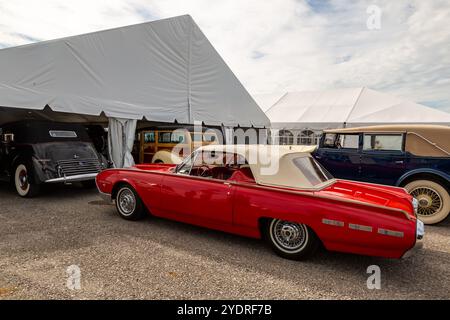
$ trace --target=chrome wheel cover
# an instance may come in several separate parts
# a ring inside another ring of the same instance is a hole
[[[410,194],[418,200],[418,209],[417,214],[423,216],[431,216],[441,211],[443,204],[442,198],[440,194],[432,188],[428,187],[418,187],[412,190],[411,190]]]
[[[14,181],[15,185],[17,191],[20,196],[27,196],[28,193],[30,189],[30,185],[28,177],[28,172],[26,166],[22,164],[21,164],[17,166],[15,173]]]
[[[272,220],[270,227],[270,235],[273,242],[280,250],[289,253],[297,253],[303,250],[308,242],[308,231],[305,225],[293,222],[280,220]]]
[[[136,198],[132,190],[128,188],[122,188],[119,192],[116,199],[117,203],[117,207],[120,213],[121,214],[125,216],[130,216],[135,211],[136,205]]]
[[[20,170],[18,179],[19,185],[19,186],[22,190],[26,191],[28,187],[28,178],[26,169],[21,169],[23,170]]]

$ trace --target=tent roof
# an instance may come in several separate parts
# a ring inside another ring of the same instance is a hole
[[[348,88],[337,90],[321,91],[289,92],[279,96],[277,101],[268,108],[267,104],[269,100],[267,95],[254,97],[262,106],[270,120],[274,129],[300,129],[304,128],[319,129],[346,127],[363,125],[413,123],[445,124],[450,126],[450,114],[373,90],[366,88]]]
[[[108,117],[135,119],[145,118],[149,121],[191,123],[202,121],[208,125],[245,126],[269,126],[268,119],[216,51],[189,15],[177,17],[38,43],[0,50],[0,105],[4,111],[11,108],[42,110],[48,105],[51,110],[88,116],[98,116],[102,113]]]

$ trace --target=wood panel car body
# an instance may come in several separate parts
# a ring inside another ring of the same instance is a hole
[[[423,233],[423,225],[416,217],[414,199],[402,188],[341,180],[328,177],[316,186],[306,185],[301,188],[303,175],[284,176],[285,179],[293,178],[293,183],[277,184],[273,181],[283,181],[283,177],[271,177],[267,180],[254,170],[261,169],[261,165],[221,166],[201,165],[202,174],[195,173],[196,154],[207,152],[222,152],[226,146],[217,145],[200,148],[189,158],[180,165],[155,164],[151,165],[137,165],[133,168],[105,170],[97,176],[97,185],[100,192],[109,199],[116,199],[116,205],[120,206],[118,193],[125,189],[133,191],[136,197],[152,215],[254,238],[266,238],[278,254],[287,258],[300,259],[310,254],[283,247],[273,243],[274,236],[282,239],[292,239],[296,236],[319,241],[329,250],[390,258],[400,258],[420,243]],[[280,158],[280,163],[285,169],[295,159],[303,158],[315,165],[314,170],[321,170],[319,166],[307,152],[300,152],[283,148]],[[245,156],[248,146],[237,146],[238,154]],[[192,162],[188,175],[182,172],[183,165]],[[214,169],[218,172],[229,170],[227,175],[213,173]],[[277,231],[270,227],[281,222]]]

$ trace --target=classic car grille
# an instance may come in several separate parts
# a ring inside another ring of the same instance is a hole
[[[60,177],[69,176],[79,175],[83,174],[96,173],[100,172],[102,169],[101,165],[98,159],[94,158],[88,159],[81,159],[65,160],[61,160],[57,162],[58,166],[58,170]]]

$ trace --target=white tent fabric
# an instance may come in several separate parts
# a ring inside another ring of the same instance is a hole
[[[261,127],[270,125],[268,119],[212,46],[189,15],[87,34],[0,50],[0,107],[41,110],[47,105],[54,111],[72,114],[96,116],[103,114],[108,118],[129,119],[145,119],[152,121],[191,124],[198,120],[208,125],[226,126]],[[0,124],[6,120],[0,119]]]
[[[394,96],[366,88],[347,88],[338,90],[299,92],[290,92],[278,95],[278,100],[269,107],[271,97],[266,95],[255,96],[262,109],[267,109],[266,113],[270,120],[272,129],[292,129],[297,130],[306,129],[318,130],[365,125],[411,123],[422,123],[450,125],[450,114],[422,105],[401,99]]]

